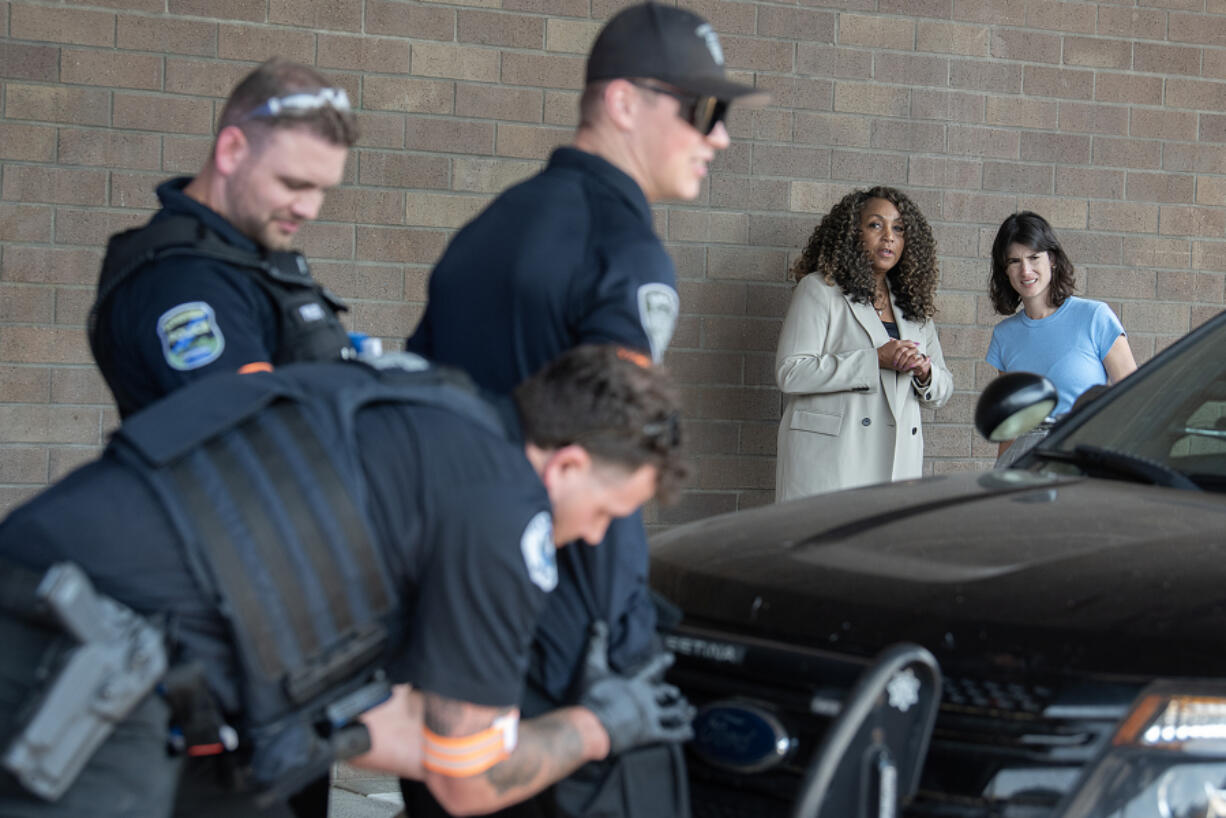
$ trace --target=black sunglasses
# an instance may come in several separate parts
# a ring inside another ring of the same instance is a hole
[[[647,83],[641,80],[629,80],[633,86],[671,97],[679,101],[678,116],[689,123],[704,136],[709,135],[718,123],[725,120],[729,107],[728,103],[712,96],[692,95]]]

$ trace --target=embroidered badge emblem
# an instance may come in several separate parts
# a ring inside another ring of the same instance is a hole
[[[540,511],[528,523],[521,538],[521,549],[529,576],[533,583],[546,592],[552,591],[557,584],[558,578],[556,562],[555,545],[553,539],[552,518],[549,512]]]
[[[211,307],[207,302],[197,301],[183,303],[171,308],[161,315],[157,322],[157,332],[162,344],[163,353],[168,365],[177,370],[186,371],[202,367],[218,359],[224,350],[225,340]]]
[[[695,32],[698,36],[703,38],[710,53],[715,63],[720,66],[724,65],[724,57],[718,37],[712,26],[707,22],[697,28]]]
[[[649,342],[653,361],[659,363],[668,347],[674,331],[679,311],[679,296],[673,288],[661,283],[655,282],[639,286],[637,297],[641,324]]]

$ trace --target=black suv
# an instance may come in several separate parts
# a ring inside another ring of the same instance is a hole
[[[896,642],[918,643],[935,655],[943,675],[940,705],[918,789],[904,804],[904,816],[1190,818],[1226,816],[1226,359],[1225,312],[1157,356],[1134,374],[1063,418],[1046,439],[1008,470],[937,477],[834,493],[704,520],[667,531],[652,540],[652,585],[685,613],[666,641],[679,658],[673,678],[700,708],[690,760],[695,817],[788,815],[815,748],[856,678],[883,649]]]

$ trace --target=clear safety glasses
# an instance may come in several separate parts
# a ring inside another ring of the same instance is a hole
[[[243,116],[242,121],[260,118],[303,115],[328,107],[345,114],[351,110],[350,101],[344,88],[322,88],[313,92],[301,92],[269,99]]]

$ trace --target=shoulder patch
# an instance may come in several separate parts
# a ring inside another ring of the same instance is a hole
[[[679,296],[673,288],[663,283],[653,282],[639,286],[637,294],[640,321],[649,342],[653,361],[659,363],[668,347],[674,331],[679,311]]]
[[[539,511],[528,523],[521,538],[521,549],[530,580],[545,592],[550,592],[556,587],[558,578],[553,538],[552,515],[546,511]]]
[[[165,359],[171,368],[182,371],[191,370],[202,367],[218,359],[224,350],[225,342],[211,306],[207,302],[195,301],[180,304],[164,312],[157,321],[157,330]]]

